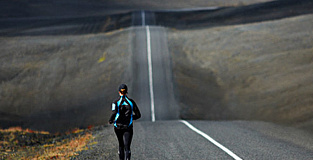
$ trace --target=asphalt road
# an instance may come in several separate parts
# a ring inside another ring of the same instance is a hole
[[[136,101],[142,113],[142,117],[141,120],[146,121],[151,121],[153,114],[151,110],[151,89],[153,90],[154,108],[154,112],[155,120],[165,120],[178,119],[178,115],[179,111],[174,99],[173,86],[169,52],[168,51],[166,33],[164,28],[160,27],[147,27],[138,27],[134,28],[132,36],[133,48],[133,74],[134,78],[133,83],[133,88],[130,93]],[[147,42],[147,32],[151,33],[150,34],[151,73],[149,73],[149,67],[147,49],[148,51]],[[152,74],[152,83],[150,83],[149,74]]]
[[[178,113],[179,111],[174,99],[172,75],[171,70],[171,58],[168,52],[166,32],[165,28],[161,27],[155,27],[143,25],[139,26],[140,21],[145,22],[139,18],[144,14],[135,13],[137,27],[133,27],[133,33],[129,35],[133,43],[133,87],[131,93],[136,101],[142,113],[142,119],[134,124],[134,137],[132,147],[132,151],[133,159],[285,159],[313,159],[313,140],[310,134],[296,129],[284,127],[269,123],[259,122],[231,121],[220,122],[210,121],[191,121],[190,124],[203,132],[202,135],[192,130],[179,120]],[[211,141],[203,137],[203,135],[207,136],[216,141],[218,145]],[[224,147],[232,153],[230,154],[222,148]],[[151,54],[151,60],[149,63],[149,54]],[[155,123],[153,117],[153,113],[155,117]]]
[[[313,140],[310,134],[291,128],[285,127],[263,122],[251,122],[239,121],[221,122],[199,121],[190,121],[191,124],[208,135],[242,159],[261,159],[290,160],[301,159],[306,160],[313,159]],[[134,132],[134,136],[132,146],[133,159],[207,159],[235,159],[206,139],[190,129],[185,125],[178,121],[158,121],[156,122],[139,122],[135,123]]]

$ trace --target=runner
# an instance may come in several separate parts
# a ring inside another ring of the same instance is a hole
[[[130,148],[133,135],[133,120],[138,120],[141,116],[140,112],[134,100],[131,99],[127,97],[127,87],[124,83],[119,86],[119,92],[120,98],[113,102],[112,105],[112,115],[109,121],[110,124],[114,123],[114,130],[118,140],[119,144],[119,152],[118,152],[120,160],[130,160],[131,155],[131,151]]]

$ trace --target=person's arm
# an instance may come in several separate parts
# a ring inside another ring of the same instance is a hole
[[[136,120],[140,118],[141,116],[141,114],[138,107],[134,101],[132,99],[133,107],[133,119]]]
[[[112,124],[113,123],[117,113],[117,106],[115,102],[113,102],[112,105],[112,114],[109,120],[109,123]]]

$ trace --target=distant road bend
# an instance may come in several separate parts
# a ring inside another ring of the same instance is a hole
[[[271,124],[260,122],[252,122],[236,121],[232,122],[190,121],[179,120],[179,108],[174,99],[173,84],[171,69],[171,58],[168,50],[166,28],[155,26],[154,13],[149,11],[139,11],[133,13],[132,21],[134,36],[130,36],[133,43],[133,68],[134,76],[133,87],[131,95],[137,101],[142,113],[142,119],[134,125],[135,129],[134,140],[132,145],[133,159],[237,159],[313,159],[313,141],[310,135],[301,132],[290,128],[285,128]]]

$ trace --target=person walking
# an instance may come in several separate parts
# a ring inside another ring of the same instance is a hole
[[[118,89],[120,97],[112,103],[112,114],[109,120],[109,124],[114,124],[114,131],[117,137],[119,145],[119,152],[118,150],[119,158],[121,160],[130,160],[131,156],[131,152],[130,148],[133,135],[133,120],[138,120],[141,116],[141,114],[134,100],[128,98],[127,94],[128,88],[127,90],[127,85],[123,84],[121,84]]]

